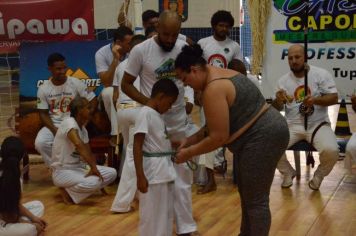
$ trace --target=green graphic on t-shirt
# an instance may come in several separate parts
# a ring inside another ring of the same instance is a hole
[[[162,79],[168,79],[175,80],[176,78],[175,65],[174,67],[175,61],[175,60],[171,58],[170,58],[157,68],[155,71],[156,76],[157,80]]]

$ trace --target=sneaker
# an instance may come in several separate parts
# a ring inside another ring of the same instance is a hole
[[[323,180],[323,177],[317,176],[319,175],[314,175],[313,179],[309,181],[309,188],[315,191],[318,191]]]
[[[289,173],[285,175],[284,176],[283,181],[281,185],[282,188],[290,188],[293,184],[293,180],[296,176],[296,171],[291,172],[293,173]]]

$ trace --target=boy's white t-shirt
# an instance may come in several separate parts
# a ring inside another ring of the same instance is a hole
[[[68,167],[72,167],[74,168],[83,166],[83,163],[78,152],[77,152],[75,147],[73,143],[69,139],[67,136],[69,132],[73,129],[77,130],[80,138],[84,143],[88,143],[89,141],[88,133],[85,127],[80,128],[76,121],[72,116],[63,120],[58,129],[54,139],[52,151],[52,162],[51,166],[55,168]]]
[[[167,133],[164,122],[160,114],[156,111],[150,107],[145,106],[141,108],[139,113],[136,119],[134,130],[134,134],[141,133],[145,133],[145,138],[142,149],[144,152],[153,153],[172,152],[171,142],[168,138]],[[155,184],[173,181],[176,177],[176,173],[171,160],[171,155],[161,157],[143,157],[143,166],[144,172],[149,184]]]
[[[95,96],[94,92],[88,90],[87,86],[80,80],[76,78],[72,77],[67,77],[66,81],[63,85],[56,86],[49,80],[45,81],[39,88],[37,94],[37,109],[48,109],[50,118],[56,127],[61,123],[64,118],[69,117],[70,114],[69,107],[70,102],[78,95],[85,98],[90,102]]]
[[[125,71],[129,74],[134,77],[140,76],[140,91],[144,96],[150,97],[152,88],[155,82],[156,82],[160,79],[170,79],[174,81],[180,91],[177,99],[170,110],[163,115],[163,118],[166,124],[169,133],[185,132],[185,127],[186,115],[184,97],[184,87],[183,82],[176,78],[175,67],[175,60],[182,48],[187,43],[178,39],[176,42],[175,47],[169,52],[164,51],[157,43],[153,37],[137,45],[131,50],[127,66]]]
[[[114,78],[113,82],[113,86],[117,86],[119,90],[119,96],[118,103],[128,103],[134,101],[124,93],[121,88],[121,84],[125,70],[127,66],[128,59],[126,59],[118,65],[116,69]],[[133,84],[136,89],[140,90],[140,79],[141,78],[137,77]]]
[[[288,96],[292,96],[294,98],[293,102],[286,104],[285,112],[288,124],[304,125],[304,116],[299,112],[299,108],[305,97],[304,94],[304,78],[297,78],[290,70],[290,72],[281,77],[278,83],[277,90],[281,89],[285,90]],[[337,93],[336,86],[331,74],[324,69],[317,67],[311,65],[308,74],[308,86],[311,93],[311,96],[316,97],[320,96],[323,94]],[[316,124],[320,123],[324,121],[330,122],[328,115],[328,107],[316,105],[314,105],[314,113],[310,116],[308,116],[308,122],[311,124]]]
[[[239,44],[228,37],[223,41],[218,41],[212,36],[210,36],[199,40],[198,43],[203,50],[203,56],[207,63],[214,66],[223,68],[227,68],[232,59],[237,59],[242,60],[242,57]]]

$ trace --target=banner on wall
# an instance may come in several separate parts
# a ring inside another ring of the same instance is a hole
[[[177,12],[181,17],[183,22],[185,22],[188,18],[188,0],[174,0],[176,1],[168,0],[159,0],[159,12],[166,10]]]
[[[345,98],[349,95],[355,92],[356,85],[356,70],[355,66],[356,44],[356,2],[349,0],[333,0],[327,1],[313,0],[309,0],[308,25],[309,30],[308,35],[308,63],[328,70],[334,77],[340,97]],[[264,61],[263,69],[262,92],[267,97],[274,97],[276,85],[280,77],[289,71],[288,58],[288,47],[295,43],[303,44],[304,40],[303,23],[303,17],[306,1],[302,0],[274,0],[272,5],[271,16],[267,27],[266,44],[266,55]]]
[[[30,113],[36,110],[37,91],[39,86],[45,81],[49,79],[51,75],[48,70],[47,59],[49,55],[55,52],[61,53],[66,59],[66,64],[68,68],[67,75],[77,78],[87,85],[87,87],[98,95],[101,91],[102,87],[99,79],[96,73],[95,60],[95,52],[104,45],[109,43],[109,41],[88,41],[84,42],[74,42],[42,43],[22,43],[20,49],[20,111],[21,115]]]
[[[46,41],[81,40],[90,40],[95,38],[94,31],[94,21],[93,0],[78,0],[74,1],[70,0],[49,0],[43,1],[5,0],[0,0],[0,41],[17,40]]]

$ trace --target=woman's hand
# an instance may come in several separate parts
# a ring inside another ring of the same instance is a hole
[[[188,139],[184,138],[180,140],[177,140],[171,141],[172,148],[175,150],[181,150],[179,149],[183,148],[187,146],[187,140]]]
[[[191,156],[189,151],[188,148],[182,148],[178,150],[176,154],[175,159],[174,159],[177,164],[183,163],[190,159],[191,159],[192,156]]]

